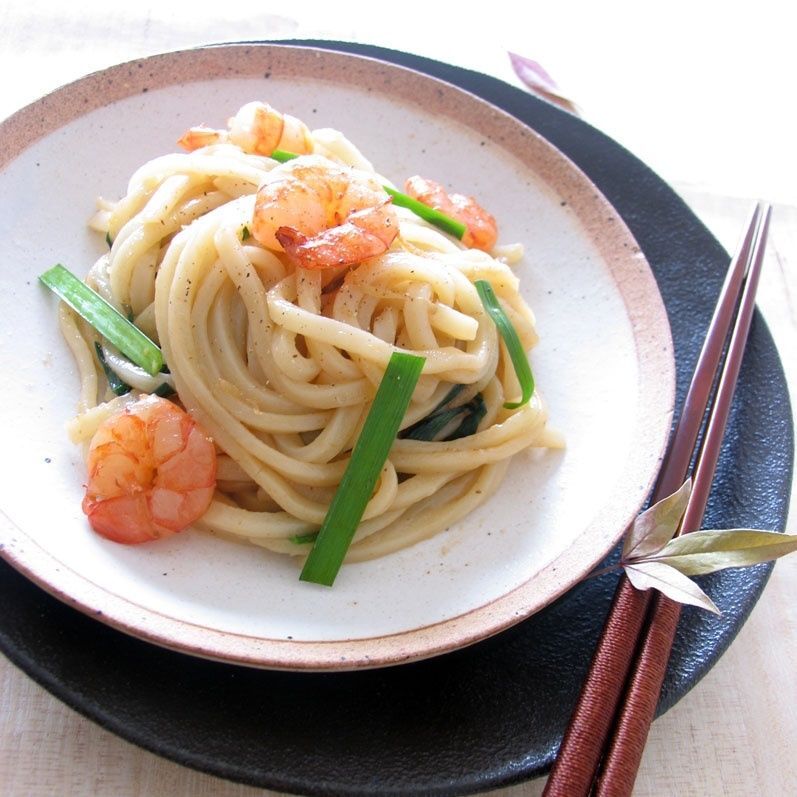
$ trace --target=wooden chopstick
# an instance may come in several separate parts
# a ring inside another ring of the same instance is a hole
[[[681,607],[662,597],[635,590],[626,577],[622,575],[591,665],[543,794],[549,797],[577,797],[593,792],[608,795],[630,794],[650,724],[655,710]],[[652,496],[654,502],[676,491],[686,478],[707,409],[711,409],[695,471],[695,485],[682,529],[698,528],[708,496],[754,306],[754,300],[767,233],[770,210],[759,204],[752,212],[748,227],[732,260],[677,425]],[[631,688],[618,714],[618,708],[638,649],[642,651],[631,681]],[[719,382],[715,379],[735,316],[736,322]],[[651,604],[656,617],[643,629]],[[709,407],[714,383],[718,384],[713,404]]]
[[[627,795],[631,794],[651,722],[654,717],[682,606],[660,594],[653,596],[649,626],[629,682],[624,702],[618,714],[613,735],[606,752],[594,793],[598,795]],[[683,534],[699,530],[711,488],[733,396],[751,323],[771,212],[768,207],[763,214],[753,247],[750,266],[724,364],[693,473],[693,489],[679,532]]]
[[[590,668],[548,781],[544,794],[556,797],[566,797],[588,794],[593,784],[606,739],[630,669],[633,654],[651,598],[650,592],[638,592],[623,575],[620,581]],[[761,210],[757,207],[753,212],[745,235],[732,262],[710,325],[673,439],[659,475],[652,500],[656,501],[677,489],[685,478],[710,395],[713,381],[732,322]]]

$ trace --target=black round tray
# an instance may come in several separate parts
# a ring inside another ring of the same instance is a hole
[[[197,659],[152,646],[100,624],[46,594],[0,560],[0,647],[15,664],[64,702],[120,736],[179,763],[229,779],[276,790],[313,794],[458,794],[498,787],[543,774],[551,765],[608,607],[616,575],[588,581],[527,621],[481,644],[428,661],[381,670],[339,674],[297,674],[254,670]],[[634,156],[584,122],[494,78],[413,55],[365,45],[320,41],[281,42],[352,52],[404,65],[457,85],[506,110],[541,133],[581,167],[625,219],[653,268],[670,317],[675,346],[680,405],[729,257],[674,192]],[[776,349],[762,319],[756,315],[705,524],[708,528],[751,527],[784,529],[792,475],[793,425],[786,385]],[[705,577],[701,582],[723,612],[720,618],[688,607],[683,613],[659,708],[663,712],[679,699],[709,670],[734,637],[765,586],[771,567],[759,566]]]

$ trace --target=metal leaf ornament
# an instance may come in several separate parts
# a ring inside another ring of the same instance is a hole
[[[701,607],[718,614],[718,607],[690,577],[714,572],[731,567],[745,567],[776,559],[797,550],[797,536],[762,530],[740,529],[696,531],[682,536],[676,536],[692,493],[689,479],[678,491],[656,503],[638,516],[625,537],[622,555],[617,567],[622,567],[634,587],[640,590],[657,589],[672,600]]]

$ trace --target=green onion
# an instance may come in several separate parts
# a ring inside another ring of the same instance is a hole
[[[435,441],[443,430],[455,420],[461,418],[459,425],[448,435],[443,440],[449,441],[472,435],[477,431],[479,423],[486,414],[486,406],[481,394],[477,394],[470,401],[452,408],[438,408],[421,420],[401,433],[400,438],[422,441]]]
[[[466,411],[467,405],[461,405],[456,407],[443,409],[434,412],[415,424],[400,435],[401,439],[406,439],[424,441],[433,441],[442,430]]]
[[[514,367],[522,393],[520,402],[508,402],[504,404],[505,409],[513,409],[522,406],[530,400],[534,390],[534,381],[528,359],[519,338],[518,334],[506,313],[501,306],[489,282],[482,280],[477,280],[474,284],[486,311],[492,319],[505,343]]]
[[[60,264],[39,276],[40,281],[59,296],[104,337],[113,344],[131,360],[152,375],[156,375],[163,366],[163,358],[161,350],[140,330],[100,296]]]
[[[455,398],[467,387],[463,384],[454,384],[452,387],[439,404],[435,407],[433,411],[436,411],[441,409],[451,402]]]
[[[247,225],[242,228],[241,235],[241,241],[243,242],[247,240],[251,235],[250,231]]]
[[[318,536],[318,532],[305,533],[307,534],[295,535],[288,538],[293,543],[299,545],[314,543]]]
[[[387,186],[383,186],[384,190],[393,197],[393,203],[397,206],[407,208],[421,218],[448,233],[461,240],[467,230],[466,225],[427,205],[409,196]]]
[[[127,394],[133,389],[130,385],[123,381],[116,371],[109,364],[105,353],[101,345],[95,341],[95,348],[97,356],[108,381],[110,388],[115,395],[119,396]],[[172,386],[167,382],[162,382],[151,394],[161,397],[168,397],[172,395],[176,392]],[[160,373],[168,372],[165,366]]]
[[[338,488],[300,576],[301,580],[332,586],[370,498],[402,421],[425,362],[425,358],[402,352],[394,352],[390,360]]]
[[[481,394],[477,394],[466,406],[469,410],[458,427],[449,435],[444,439],[447,441],[455,440],[473,435],[477,432],[479,424],[486,414],[487,408],[483,398]]]
[[[284,163],[300,156],[298,154],[282,150],[276,149],[272,151],[270,156],[271,158],[280,162],[280,163]]]
[[[97,357],[108,381],[110,389],[115,395],[120,396],[127,394],[132,390],[131,386],[124,382],[108,364],[102,346],[96,340],[94,344]]]
[[[105,240],[110,250],[111,247],[112,249],[113,241],[114,240],[112,240],[109,232],[106,232]]]
[[[408,209],[431,224],[461,240],[467,229],[465,224],[419,201],[388,186],[383,186],[384,190],[393,198],[393,204]],[[271,158],[282,163],[300,157],[297,154],[277,149],[271,152]]]
[[[439,413],[446,412],[451,412],[451,408],[445,409],[466,387],[464,384],[454,384],[443,398],[432,410],[427,416],[401,432],[399,437],[404,438],[426,440],[432,440],[435,435],[442,429],[441,425],[436,431],[432,425],[427,431],[421,431],[417,435],[413,433],[434,419]],[[461,412],[462,407],[458,407],[453,410],[456,413]],[[455,416],[449,415],[449,419]]]
[[[172,395],[176,393],[173,387],[167,382],[164,382],[156,388],[153,392],[154,395],[161,397],[167,397]]]

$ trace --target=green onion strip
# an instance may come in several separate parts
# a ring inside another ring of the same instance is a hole
[[[40,281],[70,306],[96,330],[113,344],[133,362],[152,375],[158,374],[164,364],[161,350],[140,330],[97,293],[61,265],[57,264],[39,277]]]
[[[419,201],[388,186],[383,186],[384,190],[393,198],[393,204],[410,210],[416,215],[447,233],[461,240],[467,229],[465,224]],[[270,157],[278,162],[283,163],[299,157],[297,154],[277,149],[272,152]]]
[[[402,439],[406,439],[422,441],[434,441],[439,434],[456,419],[464,415],[469,410],[468,405],[460,405],[453,408],[448,408],[437,411],[428,416],[401,435]]]
[[[522,394],[520,402],[508,402],[503,405],[508,409],[514,409],[524,405],[531,399],[534,389],[534,381],[528,359],[517,332],[509,318],[499,302],[489,282],[482,280],[477,280],[474,284],[485,309],[494,322],[506,346],[516,373]]]
[[[270,156],[272,159],[277,161],[281,163],[284,163],[299,157],[298,154],[282,150],[276,149],[272,151]]]
[[[100,343],[95,341],[94,345],[97,357],[109,384],[110,389],[115,395],[120,396],[127,394],[132,390],[131,386],[124,382],[108,364],[104,351]]]
[[[401,439],[408,439],[420,441],[436,441],[443,430],[459,418],[460,422],[444,440],[449,441],[458,439],[475,433],[480,422],[486,413],[486,406],[481,394],[477,394],[472,399],[465,403],[450,408],[441,406],[412,426],[404,430],[400,435]],[[460,389],[465,385],[459,385]]]
[[[401,352],[393,352],[353,451],[351,457],[308,558],[301,573],[300,580],[332,586],[373,491],[405,414],[425,361],[423,357]]]
[[[387,186],[383,186],[384,190],[392,197],[394,205],[408,209],[421,218],[442,230],[461,240],[467,230],[466,225],[427,205],[409,196]]]
[[[478,430],[478,426],[487,413],[487,407],[481,394],[479,393],[466,405],[467,411],[459,426],[444,439],[447,441],[451,441],[474,435]]]

